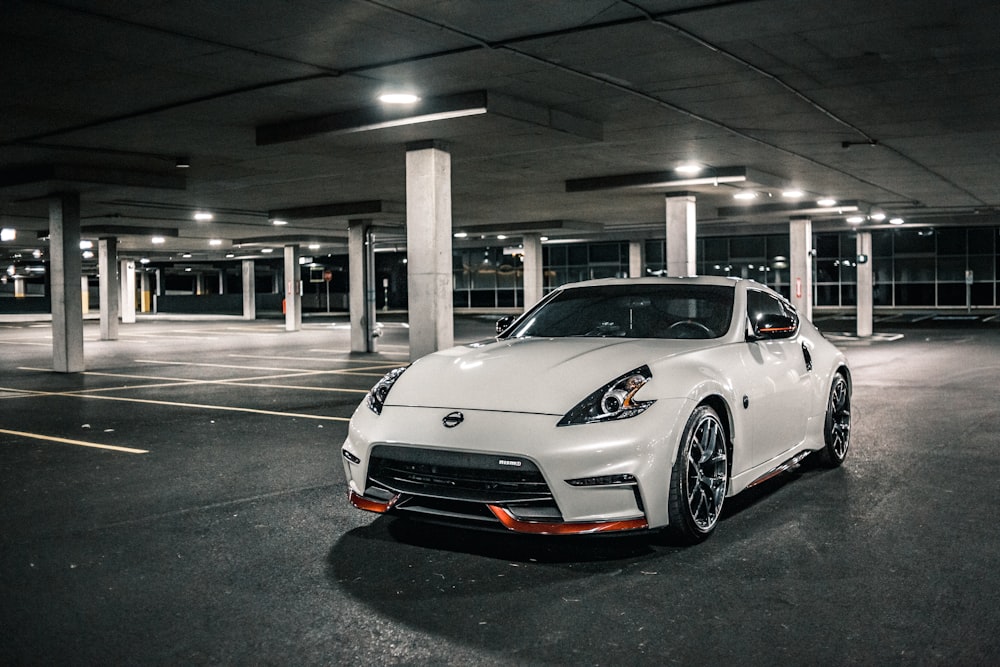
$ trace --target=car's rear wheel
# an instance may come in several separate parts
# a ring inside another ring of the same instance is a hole
[[[819,461],[828,467],[837,467],[843,463],[847,455],[850,444],[851,418],[851,404],[850,387],[843,373],[837,372],[834,376],[831,386],[824,426],[824,434],[825,446],[819,453]]]
[[[718,415],[710,406],[702,405],[694,410],[685,427],[670,479],[670,489],[668,505],[669,531],[680,541],[690,544],[702,541],[712,533],[719,518],[728,488],[728,452],[726,432]]]

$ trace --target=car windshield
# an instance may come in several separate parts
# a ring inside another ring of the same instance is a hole
[[[726,333],[732,319],[734,287],[720,285],[624,284],[574,288],[559,292],[511,331],[508,337],[575,337],[580,336],[669,339],[699,339],[718,338]]]

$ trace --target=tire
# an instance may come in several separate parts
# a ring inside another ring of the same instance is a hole
[[[725,430],[717,413],[710,406],[702,405],[695,409],[687,421],[671,474],[668,505],[669,532],[682,543],[693,544],[703,541],[712,533],[717,523],[728,488],[729,478],[728,444]]]
[[[850,387],[843,373],[837,371],[832,382],[824,426],[824,436],[825,446],[819,453],[819,461],[822,465],[832,468],[840,466],[846,458],[850,445],[851,416],[850,395]]]

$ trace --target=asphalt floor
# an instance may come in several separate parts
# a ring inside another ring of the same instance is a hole
[[[361,512],[348,505],[340,457],[347,421],[369,387],[385,370],[407,362],[406,328],[388,321],[378,354],[351,354],[343,318],[308,318],[301,331],[288,334],[277,321],[149,319],[121,327],[119,341],[100,341],[97,322],[85,324],[86,373],[51,372],[51,328],[47,322],[0,322],[0,663],[5,665],[212,664],[241,665],[662,665],[666,664],[983,665],[1000,663],[1000,533],[995,525],[1000,498],[1000,327],[982,322],[882,322],[874,339],[856,340],[836,318],[821,323],[848,354],[854,374],[852,450],[843,468],[828,471],[808,464],[728,503],[715,535],[701,545],[682,548],[655,534],[609,538],[531,538],[447,529]],[[462,343],[491,335],[488,318],[458,318],[455,339]]]

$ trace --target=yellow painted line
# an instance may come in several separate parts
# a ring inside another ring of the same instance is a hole
[[[31,433],[4,429],[0,429],[0,433],[24,438],[92,448],[101,449],[133,454],[147,454],[148,450],[137,449],[89,442]]]

